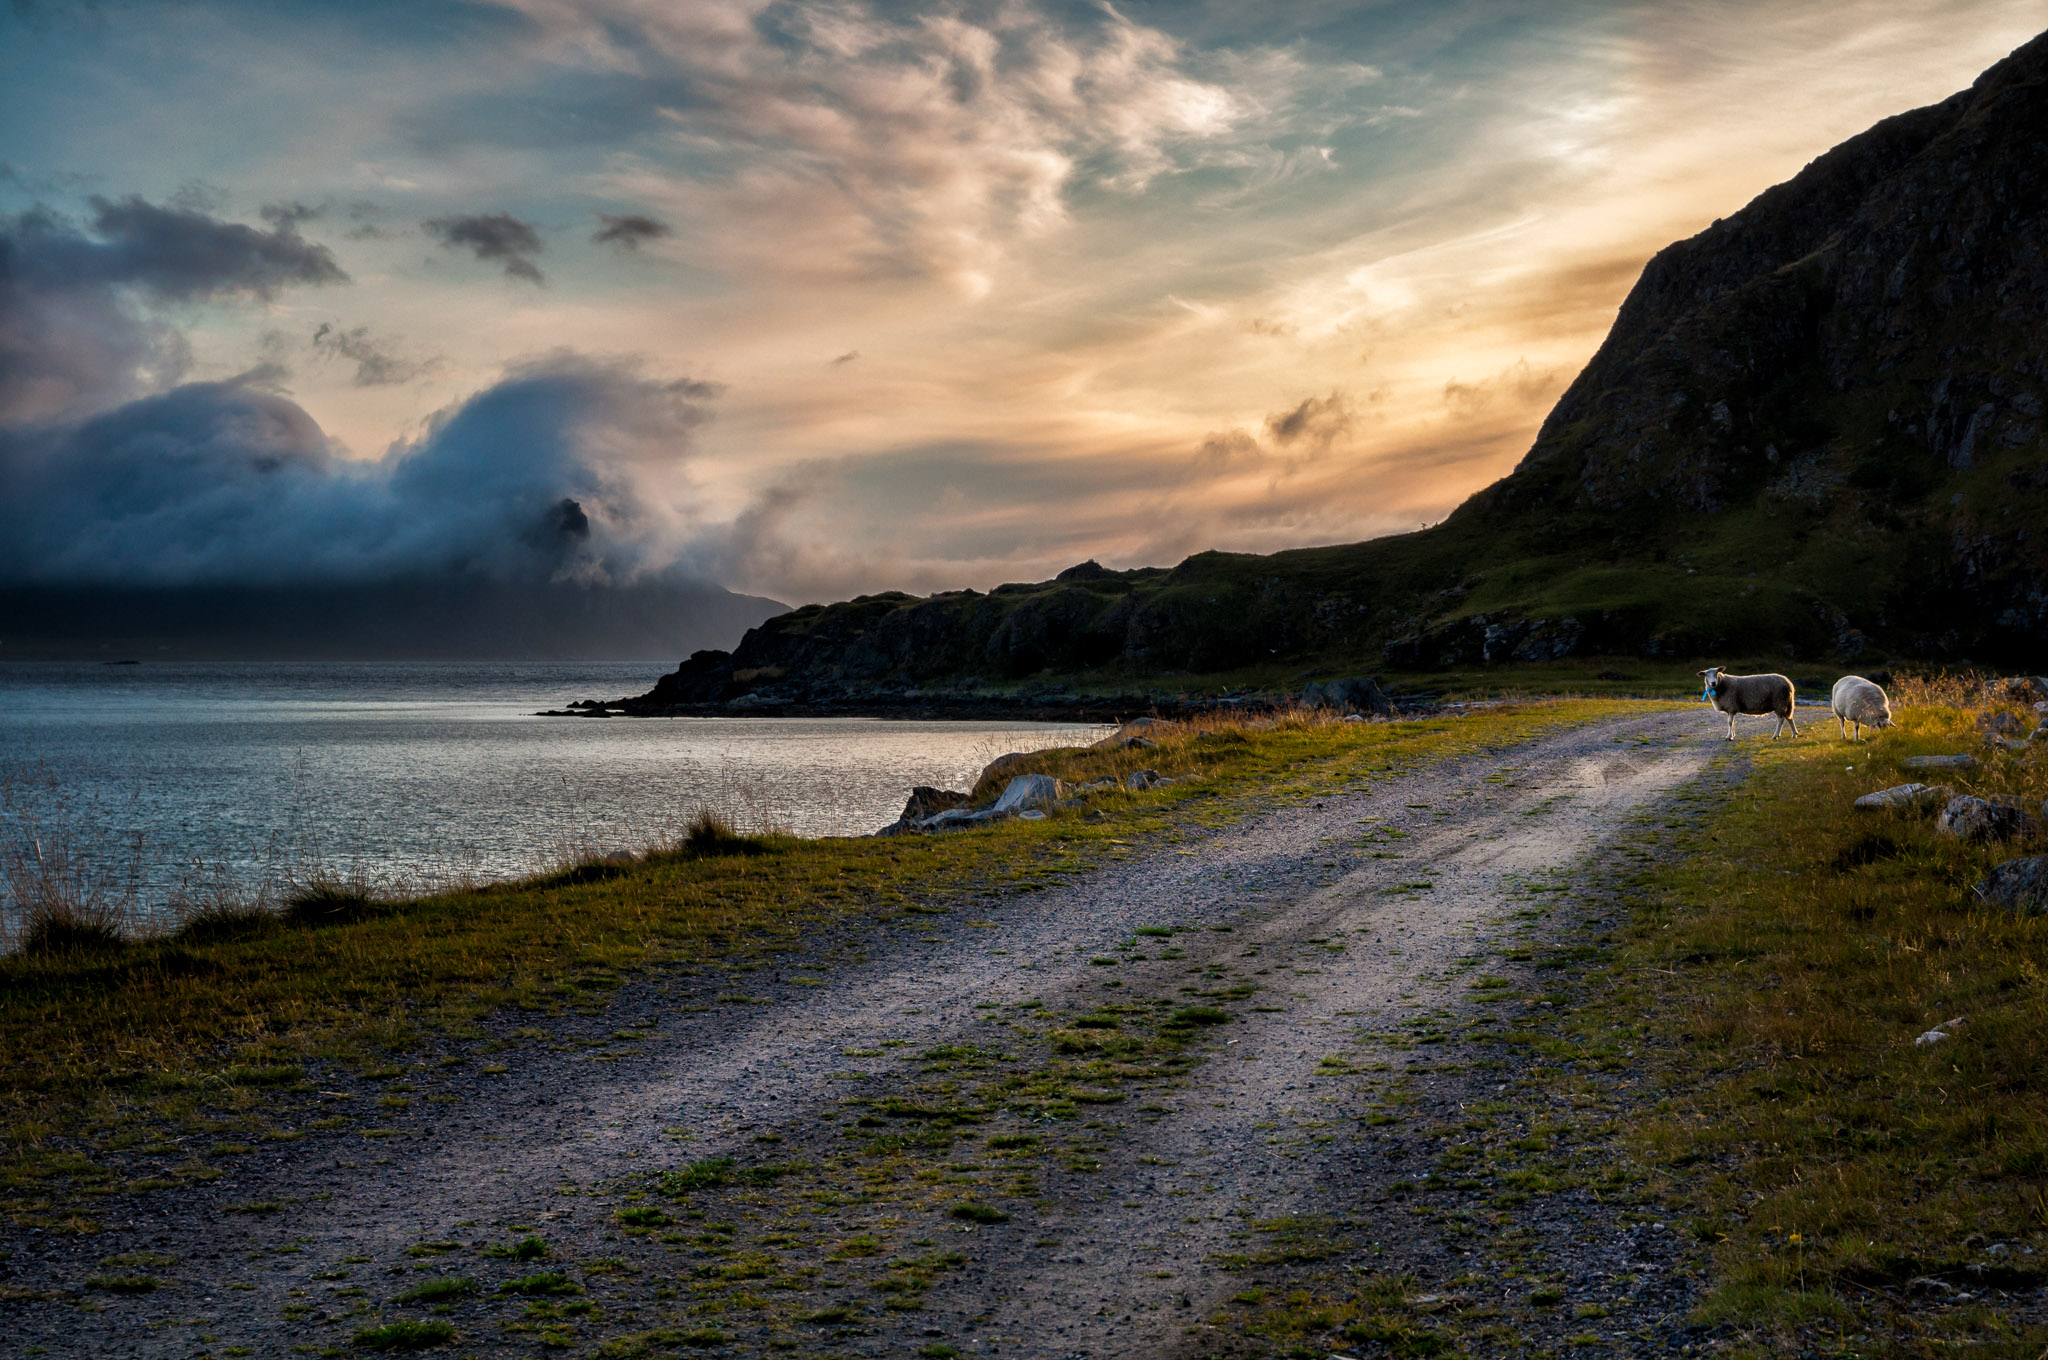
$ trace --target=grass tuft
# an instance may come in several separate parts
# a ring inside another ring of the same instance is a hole
[[[582,1292],[582,1287],[560,1272],[544,1272],[525,1277],[506,1281],[498,1287],[498,1293],[543,1296],[575,1295]]]
[[[403,1320],[393,1323],[361,1329],[352,1337],[352,1344],[359,1349],[382,1351],[409,1351],[422,1350],[445,1344],[455,1338],[456,1332],[452,1324],[439,1320]]]
[[[494,1244],[484,1249],[483,1255],[488,1258],[522,1262],[547,1258],[551,1252],[545,1241],[536,1236],[527,1236],[515,1242]]]
[[[363,921],[378,913],[381,905],[366,885],[359,880],[317,877],[287,890],[283,898],[281,912],[283,919],[293,924],[309,926],[333,926]]]
[[[466,1277],[447,1277],[430,1280],[394,1296],[390,1301],[394,1305],[402,1305],[439,1302],[476,1293],[480,1287],[475,1279]]]

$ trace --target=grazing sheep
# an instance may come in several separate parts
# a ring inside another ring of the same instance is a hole
[[[1741,676],[1725,674],[1720,667],[1710,667],[1699,672],[1704,680],[1702,697],[1729,716],[1728,741],[1734,741],[1735,717],[1775,715],[1779,721],[1773,733],[1774,741],[1789,724],[1795,737],[1799,734],[1793,715],[1795,692],[1793,684],[1786,676],[1777,673]]]
[[[1882,688],[1875,683],[1862,677],[1853,675],[1840,678],[1833,687],[1831,697],[1832,711],[1838,719],[1844,737],[1859,741],[1861,726],[1881,729],[1894,725],[1888,699]],[[1856,728],[1854,737],[1849,736],[1852,724]]]

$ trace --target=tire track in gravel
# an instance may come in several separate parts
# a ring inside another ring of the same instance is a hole
[[[1414,793],[1413,780],[1371,797],[1329,801],[1328,813],[1387,817],[1382,824],[1407,832],[1401,860],[1369,862],[1297,898],[1268,902],[1237,935],[1275,976],[1286,969],[1287,1012],[1254,1012],[1219,1057],[1192,1075],[1175,1114],[1115,1143],[1090,1204],[1074,1207],[1087,1236],[1038,1268],[988,1280],[981,1293],[953,1305],[1000,1349],[1045,1356],[1162,1355],[1236,1285],[1223,1263],[1242,1249],[1248,1220],[1337,1218],[1358,1208],[1359,1175],[1348,1140],[1319,1131],[1354,1124],[1366,1102],[1318,1065],[1351,1044],[1429,1013],[1473,1010],[1460,984],[1461,965],[1499,949],[1532,876],[1572,869],[1611,843],[1636,813],[1703,770],[1714,751],[1706,741],[1669,739],[1699,725],[1683,713],[1586,728],[1508,757],[1519,774],[1514,788],[1490,784],[1473,764],[1429,780],[1431,807],[1386,814],[1387,794]],[[1627,754],[1613,751],[1615,739],[1665,739]],[[1205,862],[1211,873],[1232,862],[1226,852]]]
[[[1111,981],[1126,995],[1242,983],[1286,1009],[1250,1012],[1166,1093],[1172,1110],[1154,1119],[1119,1111],[1096,1173],[1047,1172],[1038,1212],[972,1231],[973,1262],[931,1289],[923,1313],[885,1318],[837,1349],[900,1354],[911,1337],[940,1335],[990,1353],[1056,1356],[1168,1353],[1231,1285],[1218,1264],[1251,1218],[1342,1212],[1352,1178],[1345,1141],[1316,1142],[1316,1129],[1351,1098],[1316,1070],[1319,1058],[1432,1009],[1459,1007],[1458,969],[1509,926],[1530,875],[1568,869],[1620,836],[1629,818],[1702,769],[1715,748],[1694,713],[1662,712],[1591,724],[1491,755],[1465,757],[1269,811],[1098,867],[1046,892],[985,900],[951,914],[831,930],[763,971],[627,983],[601,1016],[555,1021],[557,1031],[594,1037],[642,1022],[632,1048],[611,1064],[562,1053],[525,1053],[507,1076],[464,1078],[462,1105],[411,1120],[407,1136],[337,1158],[335,1140],[249,1167],[195,1196],[111,1226],[91,1252],[172,1248],[185,1258],[176,1292],[110,1300],[96,1314],[34,1304],[22,1321],[51,1354],[194,1355],[201,1335],[266,1353],[345,1338],[350,1322],[321,1273],[347,1256],[397,1277],[411,1243],[536,1225],[565,1257],[619,1253],[610,1199],[590,1188],[694,1158],[751,1155],[759,1134],[780,1135],[792,1155],[836,1137],[844,1098],[888,1083],[888,1070],[850,1081],[848,1051],[900,1039],[904,1050],[1001,1040],[1007,1023],[986,1007],[1040,999],[1050,1008],[1099,1002]],[[1181,928],[1179,957],[1127,962],[1110,980],[1090,960],[1145,926]],[[532,1354],[533,1341],[463,1328],[463,1354]],[[249,1199],[292,1202],[277,1219],[219,1218],[220,1206]],[[62,1249],[22,1262],[24,1278],[84,1272]],[[700,1007],[740,985],[772,1004]]]

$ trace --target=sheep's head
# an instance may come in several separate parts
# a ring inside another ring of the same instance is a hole
[[[1697,672],[1703,679],[1702,700],[1711,701],[1715,695],[1722,668],[1714,665]]]

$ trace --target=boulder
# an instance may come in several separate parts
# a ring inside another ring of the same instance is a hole
[[[1981,763],[1976,757],[1966,754],[1951,754],[1908,757],[1900,761],[1900,768],[1907,770],[1950,770],[1971,771],[1979,768]]]
[[[1977,721],[1978,730],[1986,733],[2009,736],[2016,735],[2026,730],[2021,720],[2008,710],[1999,710],[1979,715]]]
[[[1124,778],[1124,788],[1133,791],[1144,791],[1170,782],[1157,772],[1149,769],[1145,769],[1132,772]]]
[[[1344,713],[1364,713],[1382,716],[1392,715],[1392,705],[1376,677],[1352,677],[1308,684],[1302,691],[1301,702],[1305,707],[1334,709]]]
[[[1010,779],[1023,772],[1025,766],[1036,763],[1044,756],[1056,751],[1077,750],[1082,748],[1050,748],[1044,751],[1006,754],[989,763],[980,773],[976,781],[976,790],[991,783]]]
[[[1968,796],[1958,796],[1950,799],[1943,809],[1936,825],[1937,833],[1972,842],[2014,838],[2031,835],[2038,830],[2039,822],[2023,808]]]
[[[1945,785],[1929,785],[1918,783],[1909,783],[1866,794],[1854,800],[1853,807],[1868,811],[1909,811],[1946,803],[1954,794],[1952,789]]]
[[[1028,774],[1012,778],[995,804],[988,811],[995,815],[1020,813],[1027,809],[1053,806],[1066,792],[1060,780],[1044,774]]]
[[[2026,739],[1995,735],[1986,736],[1986,744],[1996,749],[2017,754],[2031,750],[2031,742]]]
[[[1985,879],[1974,887],[1976,894],[1985,903],[2029,915],[2048,914],[2048,856],[2031,856],[2006,861],[1993,867]]]
[[[940,812],[955,808],[967,807],[971,800],[969,794],[926,786],[916,786],[912,790],[901,815],[904,821],[917,821],[929,818]]]
[[[1090,749],[1102,750],[1141,749],[1151,749],[1157,746],[1156,736],[1170,725],[1149,717],[1140,717],[1123,723],[1110,735],[1095,743]]]
[[[2036,703],[2048,700],[2048,677],[2036,676],[2008,677],[2002,684],[2006,697],[2026,703]]]

